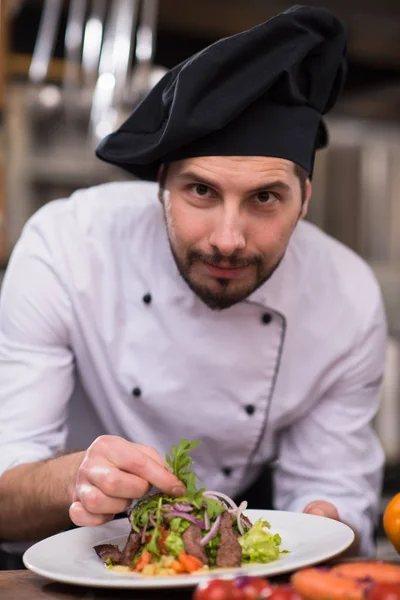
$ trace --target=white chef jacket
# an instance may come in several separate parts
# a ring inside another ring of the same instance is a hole
[[[386,326],[379,288],[368,266],[354,253],[309,223],[299,222],[290,242],[284,259],[272,278],[242,302],[222,311],[211,311],[189,288],[179,274],[170,250],[155,183],[128,182],[107,184],[74,193],[71,198],[50,202],[29,220],[14,251],[3,283],[0,319],[0,473],[16,465],[48,458],[64,449],[67,435],[67,411],[76,372],[106,433],[155,447],[162,455],[183,437],[204,442],[192,454],[203,486],[233,495],[244,490],[256,478],[262,464],[278,456],[275,479],[275,507],[300,512],[310,500],[325,499],[337,505],[340,515],[360,532],[363,553],[372,552],[372,524],[377,514],[384,454],[370,424],[376,412],[385,356]]]

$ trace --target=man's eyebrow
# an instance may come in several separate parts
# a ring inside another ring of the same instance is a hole
[[[193,181],[193,180],[199,183],[212,187],[219,187],[217,183],[210,180],[208,180],[200,175],[193,171],[184,171],[182,172],[177,174],[176,177],[181,180]]]
[[[291,189],[290,185],[286,182],[282,180],[273,180],[260,185],[255,188],[248,190],[248,193],[255,193],[272,189],[280,189],[283,191],[290,191]]]
[[[281,179],[276,179],[278,180],[267,181],[264,183],[257,186],[257,187],[246,190],[246,193],[254,194],[255,193],[272,189],[280,189],[283,191],[289,191],[291,188],[289,184]],[[217,183],[212,181],[205,178],[193,171],[183,171],[177,175],[177,178],[181,180],[191,181],[195,181],[202,184],[215,188],[219,189],[220,187]]]

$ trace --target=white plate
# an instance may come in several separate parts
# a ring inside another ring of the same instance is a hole
[[[127,519],[122,519],[97,527],[84,527],[61,533],[38,542],[27,550],[23,557],[24,565],[32,571],[55,581],[84,586],[115,588],[150,588],[189,587],[209,578],[214,574],[190,575],[183,575],[168,577],[153,577],[134,574],[119,574],[106,569],[92,548],[101,543],[124,544],[129,531],[129,523]],[[319,516],[292,512],[265,510],[247,510],[246,514],[253,523],[260,518],[267,520],[271,525],[271,533],[280,533],[282,540],[281,548],[290,551],[278,560],[264,565],[251,565],[226,571],[226,576],[231,577],[241,574],[248,574],[260,576],[272,576],[292,571],[302,567],[324,561],[344,551],[352,542],[354,538],[353,531],[345,524]]]

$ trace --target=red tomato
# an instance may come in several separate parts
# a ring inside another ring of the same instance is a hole
[[[389,584],[381,583],[373,586],[367,596],[368,600],[400,600],[400,585],[396,584]]]
[[[193,597],[193,600],[232,600],[232,585],[231,581],[219,579],[213,579],[211,580],[200,584],[197,588]],[[242,600],[238,598],[237,600]]]
[[[271,584],[266,580],[261,578],[241,576],[234,579],[232,589],[232,600],[262,600],[269,597],[273,589]]]
[[[301,598],[297,592],[296,592],[292,586],[288,585],[279,585],[274,587],[269,597],[269,600],[301,600]]]

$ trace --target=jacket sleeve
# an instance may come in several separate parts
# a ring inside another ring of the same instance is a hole
[[[280,434],[279,445],[279,459],[275,477],[275,508],[301,512],[310,501],[322,499],[333,503],[337,507],[341,519],[353,527],[360,534],[361,554],[368,555],[374,552],[373,533],[379,511],[384,454],[373,428],[373,420],[379,404],[380,388],[384,370],[387,334],[386,321],[380,294],[379,292],[371,305],[371,310],[356,339],[356,343],[343,358],[342,375],[322,398],[318,398],[312,409]]]
[[[48,458],[65,447],[67,406],[72,391],[74,382],[72,354],[69,345],[71,310],[67,293],[58,275],[54,249],[47,239],[35,216],[26,226],[10,260],[1,291],[0,318],[0,474],[16,465]]]

